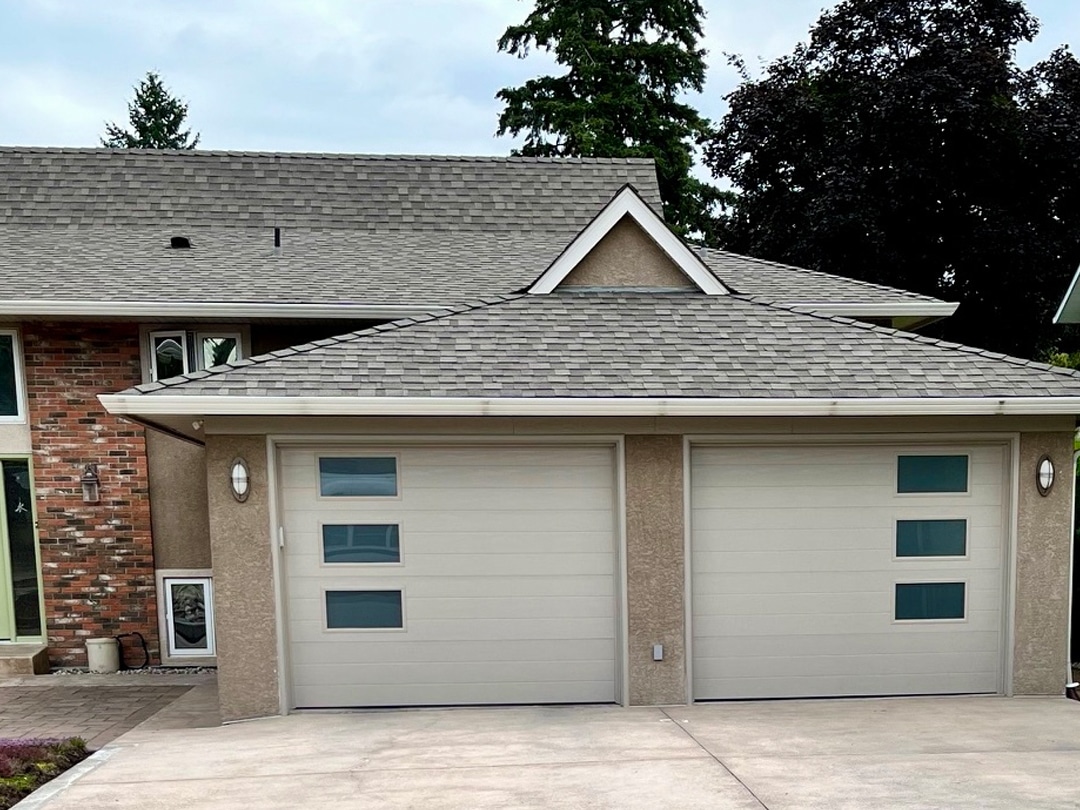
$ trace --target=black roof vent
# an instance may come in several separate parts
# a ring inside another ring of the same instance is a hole
[[[170,240],[170,247],[173,249],[191,249],[191,243],[189,237],[179,236],[173,236]]]

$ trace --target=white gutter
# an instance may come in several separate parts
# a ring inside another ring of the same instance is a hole
[[[154,301],[126,302],[72,300],[0,300],[0,315],[9,316],[134,317],[142,318],[161,317],[192,318],[203,317],[224,318],[308,318],[331,319],[398,319],[448,311],[448,306],[431,304],[401,305],[373,305],[330,303],[321,304],[257,303],[158,302]]]
[[[289,397],[113,394],[98,397],[108,412],[115,415],[156,416],[507,416],[742,416],[895,416],[918,415],[1080,415],[1080,397],[893,398],[795,399],[763,398],[691,399],[637,398],[479,398],[304,396]]]
[[[949,302],[915,302],[875,303],[795,302],[784,305],[791,309],[802,312],[816,312],[835,315],[867,317],[907,317],[911,316],[944,318],[953,315],[959,307],[959,303]]]

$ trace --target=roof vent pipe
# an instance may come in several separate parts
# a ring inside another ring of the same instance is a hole
[[[282,256],[281,237],[281,227],[274,227],[274,256]]]

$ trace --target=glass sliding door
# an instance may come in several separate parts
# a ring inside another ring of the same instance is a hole
[[[39,639],[43,635],[40,572],[36,534],[33,490],[29,459],[0,459],[0,641]]]

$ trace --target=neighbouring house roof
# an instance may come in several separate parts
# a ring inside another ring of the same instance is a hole
[[[687,293],[559,292],[502,297],[459,308],[450,314],[410,319],[102,397],[110,412],[147,416],[155,414],[520,414],[703,414],[778,415],[921,413],[1080,413],[1080,373],[837,317],[805,313],[744,298]]]
[[[517,292],[535,281],[627,183],[654,209],[660,210],[659,190],[651,160],[331,155],[196,151],[5,148],[0,148],[0,315],[276,317],[379,318],[431,312],[483,296]],[[699,254],[721,283],[745,294],[858,317],[905,317],[911,325],[950,314],[955,305],[897,290],[702,249]],[[188,236],[191,250],[169,248],[172,236]],[[282,251],[275,255],[272,227],[282,227]]]

